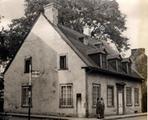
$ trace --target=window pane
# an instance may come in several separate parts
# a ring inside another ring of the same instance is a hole
[[[114,90],[113,92],[113,86],[108,86],[107,89],[107,104],[109,107],[114,105],[114,92],[113,94]]]
[[[29,73],[30,71],[30,66],[32,63],[32,58],[31,57],[26,59],[25,58],[25,63],[24,67],[25,67],[24,71],[25,73]]]
[[[132,105],[132,88],[128,87],[126,89],[126,104],[128,105]]]
[[[92,96],[93,98],[92,97],[93,101],[93,106],[96,106],[98,96],[99,98],[100,96],[100,85],[98,84],[93,84]]]
[[[140,89],[136,88],[134,90],[134,95],[135,105],[139,105],[139,90]]]
[[[102,54],[102,67],[105,68],[107,67],[107,64],[106,55]]]
[[[73,101],[72,94],[72,85],[64,84],[66,85],[62,85],[61,88],[61,92],[60,105],[62,107],[68,107],[72,106],[73,102],[72,99]]]
[[[60,56],[60,69],[66,69],[67,65],[66,67],[66,56]]]
[[[22,86],[22,106],[29,106],[29,86]],[[31,100],[31,102],[32,102],[32,101]]]

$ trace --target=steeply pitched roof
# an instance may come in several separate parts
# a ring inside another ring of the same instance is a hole
[[[94,44],[98,42],[98,40],[93,39],[88,37],[86,37],[86,39],[89,39],[89,41],[91,44],[88,44],[86,45],[79,40],[79,38],[84,37],[84,40],[85,38],[85,36],[84,35],[77,32],[73,30],[62,25],[58,25],[58,28],[61,30],[71,43],[72,44],[76,47],[77,50],[81,52],[81,53],[84,57],[83,58],[88,60],[91,64],[87,66],[90,68],[98,68],[96,69],[101,70],[101,68],[99,68],[93,60],[89,57],[89,53],[93,53],[102,52],[103,49],[97,48],[93,45]],[[99,41],[100,42],[98,43],[102,43],[104,49],[106,50],[109,55],[108,56],[109,59],[117,58],[118,59],[122,59],[120,54],[116,51],[112,49],[106,41]],[[102,69],[102,71],[103,71],[107,73],[111,73],[115,75],[120,75],[131,78],[139,79],[143,79],[142,76],[141,76],[134,70],[129,74],[123,73],[119,72],[121,73],[115,71]]]
[[[38,19],[40,15],[43,15],[46,19],[54,28],[60,35],[63,39],[74,51],[84,62],[87,66],[87,67],[92,68],[98,69],[100,73],[100,70],[102,69],[98,68],[98,65],[93,61],[89,55],[91,50],[92,53],[99,52],[103,52],[104,48],[109,55],[115,56],[113,55],[119,56],[119,53],[111,48],[106,41],[99,41],[95,39],[88,37],[80,33],[69,28],[62,25],[59,25],[57,26],[51,23],[44,14],[40,14],[35,20],[35,21],[32,27],[32,29],[34,25]],[[125,73],[120,73],[104,69],[101,70],[108,74],[112,73],[114,75],[120,75],[129,77],[138,79],[142,79],[142,77],[140,76],[135,72],[129,75],[123,74]],[[86,45],[80,41],[79,37],[80,38],[88,39],[88,44]],[[103,48],[98,48],[93,45],[96,43],[100,42],[103,46]],[[7,68],[4,73],[5,73],[10,65],[14,58],[13,58],[7,67]],[[28,34],[27,34],[25,38],[26,40],[27,35],[29,34],[31,30],[30,30]]]

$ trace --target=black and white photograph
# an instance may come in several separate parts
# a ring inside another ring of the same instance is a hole
[[[0,0],[0,120],[147,120],[147,66],[148,44],[148,0]]]

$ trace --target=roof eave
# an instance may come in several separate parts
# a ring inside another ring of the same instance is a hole
[[[116,72],[103,69],[96,67],[88,66],[90,67],[83,67],[81,68],[88,70],[92,70],[88,72],[90,72],[90,73],[94,71],[97,72],[110,75],[114,75],[115,77],[115,74],[118,78],[119,76],[133,79],[140,81],[141,83],[144,79],[140,77],[137,77],[127,74]]]

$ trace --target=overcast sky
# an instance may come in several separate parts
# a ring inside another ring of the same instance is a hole
[[[120,9],[123,13],[127,15],[127,20],[126,25],[128,28],[128,29],[125,33],[130,40],[131,48],[136,48],[141,47],[148,48],[148,32],[147,34],[148,28],[148,22],[147,24],[148,18],[148,0],[117,0],[118,4],[119,2]],[[5,25],[9,23],[11,19],[16,18],[23,16],[24,12],[24,0],[0,0],[0,15],[2,15],[5,17],[0,24],[5,26]],[[148,51],[147,52],[148,54]]]

